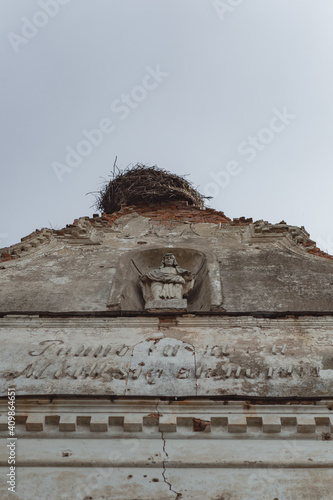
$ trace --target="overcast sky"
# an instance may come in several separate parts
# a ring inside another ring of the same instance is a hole
[[[111,171],[116,155],[120,169],[139,162],[164,168],[178,174],[185,174],[203,194],[215,196],[208,205],[232,217],[244,216],[276,223],[283,220],[292,225],[304,226],[321,248],[333,254],[332,196],[333,172],[333,0],[145,0],[0,0],[1,62],[1,127],[0,248],[15,243],[38,227],[61,228],[78,217],[95,213],[93,196],[85,193],[98,190]]]

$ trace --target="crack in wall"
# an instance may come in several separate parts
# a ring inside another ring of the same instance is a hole
[[[182,495],[182,494],[178,492],[177,492],[172,488],[172,484],[167,480],[166,475],[167,470],[166,467],[166,461],[169,455],[168,454],[166,450],[166,439],[165,439],[163,431],[159,430],[161,434],[161,436],[163,444],[163,452],[164,456],[162,458],[162,469],[163,467],[162,475],[164,483],[168,486],[169,490],[175,494],[176,495],[175,500],[181,499]],[[158,408],[160,401],[158,401],[156,405],[156,411],[160,418],[161,415],[162,416]]]
[[[198,385],[197,368],[197,363],[195,347],[193,346],[194,361],[195,379],[195,394],[197,397],[198,393]]]

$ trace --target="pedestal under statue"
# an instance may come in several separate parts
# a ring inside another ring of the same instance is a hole
[[[146,310],[167,309],[167,310],[174,309],[186,311],[187,307],[187,301],[185,298],[193,288],[194,282],[194,277],[190,271],[179,267],[178,263],[175,257],[172,253],[166,253],[162,259],[162,263],[160,267],[151,271],[145,275],[141,276],[141,281]]]

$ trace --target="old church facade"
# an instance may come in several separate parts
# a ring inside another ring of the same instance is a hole
[[[331,429],[333,418],[333,258],[316,248],[304,228],[243,218],[231,220],[221,212],[199,206],[188,199],[170,198],[153,203],[124,204],[116,211],[79,219],[62,230],[43,229],[23,238],[20,244],[1,250],[0,277],[1,398],[0,405],[1,466],[0,499],[44,500],[159,499],[331,499],[333,486]],[[9,490],[8,438],[15,439],[15,493]],[[15,433],[10,437],[8,426],[8,391],[15,393]]]

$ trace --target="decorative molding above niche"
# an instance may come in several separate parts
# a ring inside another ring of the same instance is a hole
[[[142,250],[128,251],[120,259],[111,287],[108,303],[108,309],[115,311],[131,311],[164,312],[197,312],[224,311],[222,306],[223,300],[220,271],[217,257],[211,252],[204,252],[188,247],[153,247]],[[176,264],[173,273],[181,278],[178,283],[168,283],[166,287],[157,278],[164,269],[164,258],[166,254],[174,256]],[[155,285],[155,289],[152,293],[152,285]],[[157,292],[161,297],[155,297]]]

